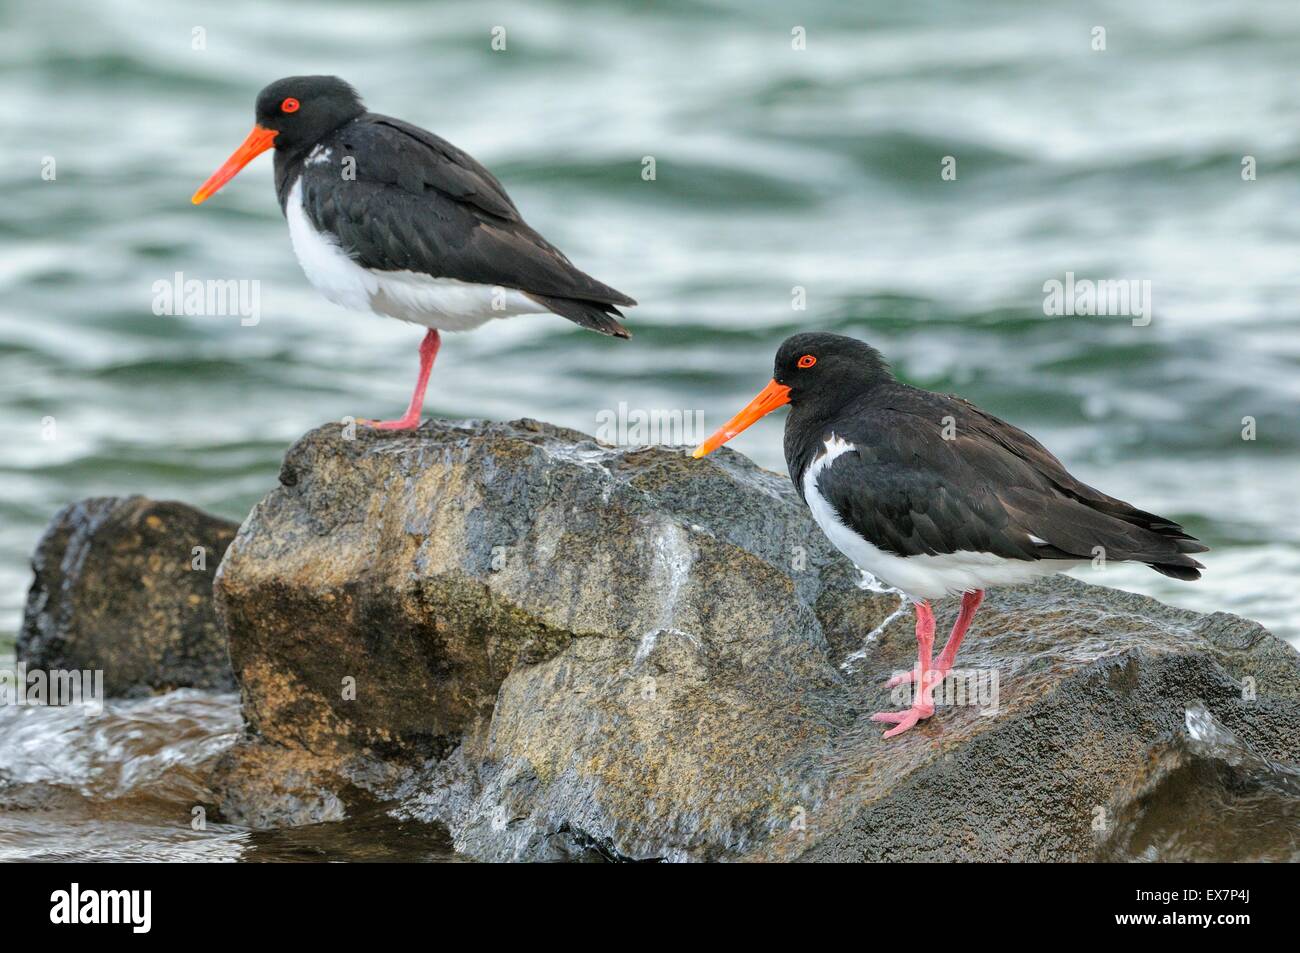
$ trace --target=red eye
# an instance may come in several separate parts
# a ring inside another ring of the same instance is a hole
[[[281,109],[283,113],[292,113],[298,111],[300,104],[296,98],[289,97],[284,100],[281,105]]]
[[[817,358],[811,354],[807,354],[798,359],[797,366],[800,368],[809,368],[813,366],[817,363]]]

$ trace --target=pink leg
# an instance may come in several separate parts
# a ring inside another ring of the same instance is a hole
[[[916,603],[916,634],[918,645],[919,686],[912,706],[908,711],[875,713],[872,717],[873,721],[893,723],[895,727],[885,732],[884,737],[889,738],[907,731],[921,720],[928,718],[934,713],[932,698],[934,683],[930,676],[935,624],[932,609],[927,602]]]
[[[421,343],[419,350],[420,367],[416,385],[407,409],[402,418],[390,421],[374,421],[366,419],[358,419],[359,423],[381,430],[405,430],[417,428],[420,423],[422,408],[432,367],[440,346],[440,337],[437,330],[429,329]]]
[[[961,643],[984,597],[984,590],[974,590],[963,593],[960,612],[949,637],[944,647],[934,661],[930,676],[934,686],[940,685],[952,667]],[[886,683],[886,687],[892,688],[897,685],[915,681],[917,673],[913,670],[893,677]]]
[[[976,590],[963,593],[961,608],[949,638],[935,662],[935,668],[946,674],[952,667],[961,643],[984,597],[984,590]]]

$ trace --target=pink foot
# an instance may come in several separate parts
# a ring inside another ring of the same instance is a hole
[[[886,688],[892,688],[902,684],[914,683],[918,677],[916,669],[893,676],[886,682]],[[927,680],[930,685],[937,686],[941,684],[949,672],[951,665],[941,668],[936,667],[927,673]]]
[[[884,738],[889,739],[914,727],[919,721],[931,717],[935,711],[931,696],[933,682],[932,669],[932,651],[934,628],[934,617],[928,602],[917,602],[915,606],[916,614],[916,634],[918,647],[916,675],[900,675],[889,681],[891,686],[907,680],[916,680],[920,682],[913,705],[908,710],[895,712],[879,712],[871,716],[871,721],[891,723],[895,726],[884,733]]]
[[[387,421],[378,421],[361,418],[356,419],[358,424],[380,430],[390,430],[394,431],[416,429],[420,424],[420,415],[411,416],[409,414],[400,419]]]
[[[871,720],[878,722],[894,723],[895,727],[885,732],[883,737],[887,739],[903,733],[916,725],[919,721],[930,718],[934,712],[934,706],[930,704],[924,705],[918,704],[905,711],[891,712],[880,712],[872,715]]]

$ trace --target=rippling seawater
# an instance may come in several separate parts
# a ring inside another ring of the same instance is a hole
[[[241,727],[238,696],[184,689],[151,698],[109,701],[102,712],[91,714],[78,708],[0,706],[0,860],[221,861],[447,861],[456,859],[447,833],[438,826],[397,820],[382,806],[352,812],[345,821],[284,830],[257,831],[217,822],[207,778],[214,759],[235,741]]]
[[[1294,489],[1300,465],[1300,121],[1300,8],[1292,0],[1107,2],[1052,9],[1032,3],[539,2],[179,2],[49,0],[0,6],[0,185],[0,644],[17,631],[33,545],[55,509],[85,495],[135,493],[182,499],[238,520],[274,483],[282,451],[308,428],[349,415],[394,416],[406,405],[419,329],[338,310],[311,290],[292,255],[264,156],[201,209],[188,196],[248,132],[256,90],[281,74],[330,71],[353,81],[373,108],[425,125],[476,155],[499,175],[530,222],[592,274],[639,299],[630,343],[598,337],[555,317],[524,317],[446,340],[425,410],[442,416],[539,417],[590,432],[611,407],[700,409],[713,428],[765,383],[777,343],[798,328],[834,329],[874,342],[914,384],[958,392],[1033,432],[1083,478],[1142,507],[1175,517],[1212,546],[1204,580],[1187,585],[1123,566],[1084,578],[1148,592],[1179,606],[1242,613],[1294,641],[1300,633],[1300,529]],[[1043,283],[1066,275],[1151,281],[1153,320],[1044,316]],[[180,272],[187,277],[259,280],[261,319],[154,316],[152,284]],[[782,471],[778,414],[733,445]],[[491,50],[492,28],[505,27],[506,50]],[[1106,50],[1091,49],[1094,26],[1106,27]],[[940,178],[944,156],[956,159],[956,180]],[[793,27],[805,28],[806,50],[792,49]]]

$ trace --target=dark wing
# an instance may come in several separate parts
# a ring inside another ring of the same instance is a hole
[[[303,209],[313,224],[336,235],[345,251],[364,267],[385,271],[403,270],[524,291],[558,313],[589,326],[600,325],[599,316],[621,330],[609,315],[618,313],[616,305],[633,305],[637,302],[577,269],[563,254],[524,222],[498,180],[472,157],[429,132],[391,118],[369,114],[342,128],[327,144],[329,161],[306,161],[301,175]],[[346,177],[345,160],[352,158],[354,178]],[[618,333],[604,326],[594,329]]]
[[[400,186],[407,191],[418,193],[431,189],[472,205],[491,215],[513,222],[523,222],[519,212],[496,177],[473,157],[431,132],[397,119],[372,114],[366,118],[377,128],[377,136],[359,128],[357,137],[373,147],[377,138],[382,145],[366,163],[371,167],[374,180]],[[386,129],[394,130],[401,135],[387,135]]]
[[[899,555],[937,554],[969,549],[1015,559],[1092,559],[1099,545],[1109,560],[1143,562],[1162,572],[1182,578],[1198,578],[1200,565],[1186,554],[1207,549],[1173,523],[1103,494],[1072,477],[1054,456],[1029,435],[958,398],[929,394],[914,402],[905,395],[865,414],[858,434],[842,435],[857,447],[820,474],[819,488],[846,524],[880,548]]]

